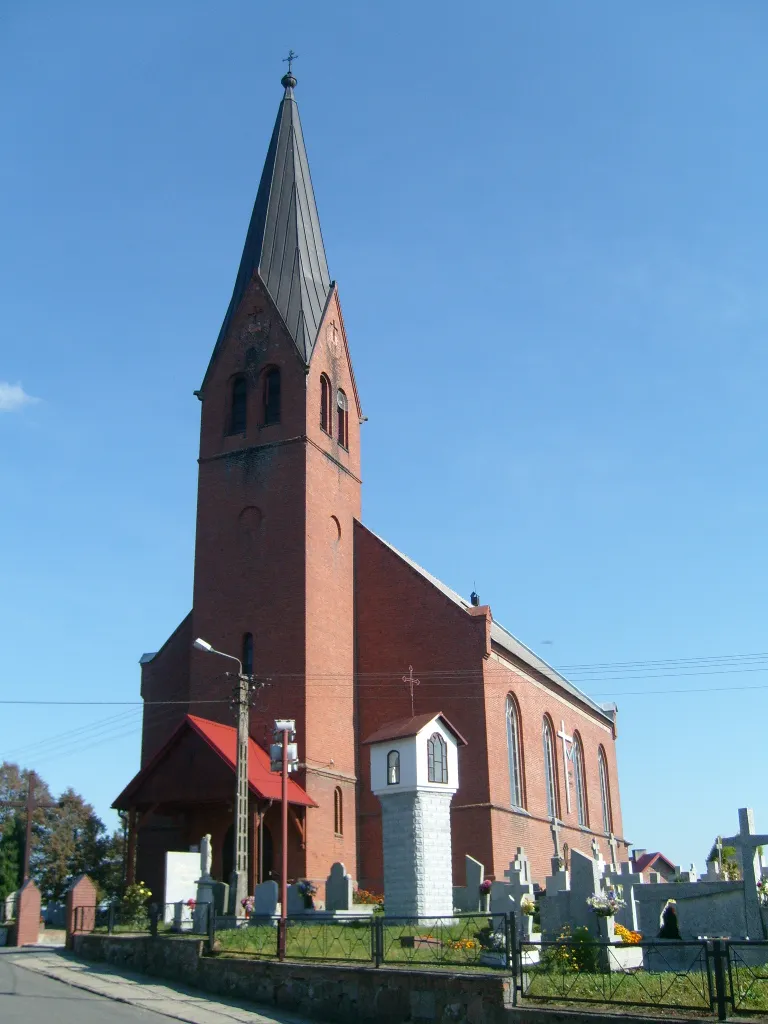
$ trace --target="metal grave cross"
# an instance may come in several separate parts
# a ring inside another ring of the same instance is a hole
[[[401,677],[403,682],[409,685],[411,705],[411,717],[414,717],[414,687],[420,685],[420,679],[413,677],[413,670],[412,666],[409,666],[409,675]]]
[[[571,760],[571,754],[567,744],[573,744],[573,737],[567,735],[564,720],[561,720],[561,727],[557,734],[558,738],[562,739],[563,747],[563,766],[566,796],[566,804],[568,813],[571,813],[571,803],[569,779],[568,761]]]

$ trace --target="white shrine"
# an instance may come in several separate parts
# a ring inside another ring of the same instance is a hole
[[[364,742],[370,746],[371,788],[382,805],[382,816],[385,908],[388,916],[451,916],[453,911],[450,803],[459,786],[458,747],[467,744],[462,736],[441,713],[418,716],[384,725]]]

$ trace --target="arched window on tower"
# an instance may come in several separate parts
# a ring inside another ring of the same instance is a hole
[[[547,810],[548,818],[558,818],[557,768],[554,741],[554,735],[552,723],[546,715],[543,720],[543,732],[542,730]]]
[[[343,799],[342,792],[340,787],[336,787],[334,791],[334,831],[337,836],[343,836]]]
[[[337,393],[337,439],[339,444],[347,450],[349,446],[348,431],[348,403],[346,393],[340,388]]]
[[[323,373],[320,378],[321,390],[320,419],[320,423],[322,430],[329,434],[331,433],[331,384],[327,375]]]
[[[387,785],[396,785],[400,783],[400,755],[398,750],[391,750],[387,756]]]
[[[506,704],[506,723],[511,806],[520,808],[524,808],[524,795],[522,761],[521,732],[519,707],[513,695],[509,693]]]
[[[247,385],[245,377],[239,376],[234,379],[232,384],[229,426],[229,434],[245,433],[247,424]]]
[[[603,830],[606,834],[612,833],[612,814],[607,761],[604,749],[601,745],[598,752],[598,760],[599,778],[602,808]]]
[[[251,633],[247,633],[243,635],[242,648],[242,655],[241,659],[244,675],[253,675],[253,637]]]
[[[573,763],[578,822],[581,827],[589,827],[587,797],[586,792],[584,758],[582,742],[578,733],[574,733],[574,737],[570,755]]]
[[[263,426],[279,424],[281,413],[281,386],[280,369],[273,367],[265,372],[263,380]]]
[[[429,739],[427,744],[428,760],[428,781],[445,784],[448,782],[447,750],[445,739],[438,733],[434,733]]]

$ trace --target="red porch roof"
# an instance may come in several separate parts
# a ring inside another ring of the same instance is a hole
[[[124,810],[130,806],[132,796],[146,779],[156,771],[166,756],[185,731],[190,730],[201,738],[229,767],[234,773],[236,766],[236,728],[191,715],[187,715],[167,742],[145,767],[141,769],[111,806]],[[248,775],[250,791],[261,799],[280,801],[281,797],[281,777],[279,772],[272,772],[269,754],[249,737]],[[298,783],[289,777],[288,784],[288,799],[290,804],[311,807],[318,806]]]

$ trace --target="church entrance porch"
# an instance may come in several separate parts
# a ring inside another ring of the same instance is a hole
[[[136,848],[135,870],[128,864],[128,881],[145,881],[157,900],[163,901],[165,885],[165,856],[168,851],[188,849],[199,844],[202,835],[211,833],[212,875],[216,880],[229,882],[233,860],[235,765],[235,728],[188,715],[156,756],[136,776],[112,806],[129,811],[133,834],[129,838],[129,848]],[[251,739],[249,749],[249,892],[262,880],[280,880],[274,868],[281,863],[280,774],[271,772],[268,754]],[[289,877],[303,877],[306,871],[304,841],[307,810],[316,805],[299,784],[289,779],[289,805],[288,864]]]

